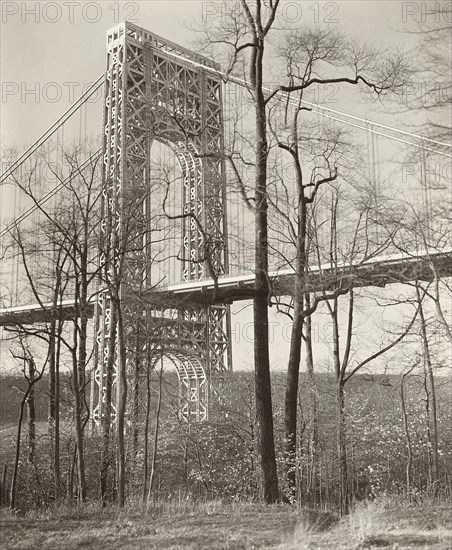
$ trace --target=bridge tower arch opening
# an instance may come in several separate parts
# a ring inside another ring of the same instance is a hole
[[[152,287],[159,285],[167,286],[177,284],[182,280],[182,273],[184,256],[183,239],[183,183],[184,177],[180,160],[176,149],[176,145],[169,141],[161,138],[153,140],[150,146],[150,201],[150,259],[151,263],[150,274]]]
[[[156,197],[152,194],[153,144],[159,143],[172,150],[178,161],[181,179],[180,212],[160,212],[161,217],[178,229],[177,241],[180,282],[199,280],[214,273],[218,276],[228,273],[228,265],[225,209],[226,199],[224,161],[222,157],[223,135],[222,83],[217,71],[219,67],[210,60],[125,21],[108,32],[104,114],[103,199],[103,217],[101,241],[101,262],[105,264],[107,273],[121,271],[121,299],[124,306],[124,333],[126,340],[127,364],[148,362],[153,348],[162,347],[183,365],[181,372],[194,373],[202,366],[208,385],[214,376],[232,369],[230,342],[230,309],[225,304],[203,305],[189,300],[182,303],[174,297],[162,303],[155,291],[152,214]],[[109,289],[99,294],[96,306],[96,342],[94,375],[92,379],[91,416],[94,425],[99,424],[105,410],[106,395],[112,395],[113,411],[120,392],[116,352],[112,364],[110,351],[115,348],[114,305]],[[194,391],[189,374],[180,375],[181,396],[185,385],[198,402],[199,419],[208,418],[208,391]]]
[[[174,132],[153,137],[150,147],[150,184],[151,261],[154,267],[151,271],[151,283],[169,285],[191,280],[201,279],[212,275],[217,276],[226,272],[222,264],[210,265],[217,255],[216,242],[211,243],[211,235],[208,234],[205,216],[206,205],[199,190],[204,186],[203,161],[201,154],[192,143],[183,142],[184,136]],[[224,246],[223,239],[219,239],[219,245]]]
[[[165,350],[156,350],[151,362],[151,369],[156,371],[164,380],[164,375],[170,371],[169,366],[173,366],[177,374],[178,382],[179,386],[178,391],[178,417],[184,419],[188,422],[197,422],[206,420],[208,418],[209,398],[210,394],[209,381],[206,371],[202,362],[199,357],[194,354],[187,353],[186,350]]]

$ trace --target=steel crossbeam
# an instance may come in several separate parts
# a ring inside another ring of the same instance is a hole
[[[225,180],[221,150],[223,138],[221,80],[215,71],[219,68],[209,60],[130,23],[124,22],[107,33],[107,63],[104,114],[104,180],[102,237],[101,248],[105,251],[101,261],[113,281],[120,269],[124,282],[121,291],[123,297],[127,292],[127,287],[138,288],[145,293],[150,287],[151,254],[149,213],[151,209],[150,182],[151,164],[150,149],[154,140],[166,144],[174,151],[182,172],[182,264],[183,280],[187,282],[199,280],[209,275],[221,276],[228,272],[224,231]],[[126,307],[124,334],[134,340],[140,355],[165,354],[176,366],[182,385],[180,411],[185,418],[205,419],[208,413],[208,381],[216,373],[231,369],[231,358],[227,338],[230,317],[227,305],[192,305],[175,308],[178,323],[163,323],[157,329],[149,324],[151,313],[142,314],[139,305],[122,300]],[[95,423],[99,423],[103,413],[111,337],[116,332],[111,330],[113,303],[110,290],[100,294],[96,307],[97,331],[95,356],[97,360],[92,388],[91,415]],[[117,360],[115,356],[112,395],[118,395]],[[128,362],[133,362],[137,349],[128,352]]]

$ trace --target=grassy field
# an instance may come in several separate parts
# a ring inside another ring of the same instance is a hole
[[[3,510],[0,515],[0,546],[1,550],[18,549],[106,549],[113,550],[178,549],[182,550],[247,549],[322,549],[359,549],[374,548],[399,550],[406,549],[452,549],[452,505],[406,506],[381,502],[359,505],[350,516],[340,521],[330,515],[284,506],[263,506],[255,504],[222,505],[221,501],[197,505],[187,503],[168,503],[143,510],[142,505],[130,506],[123,510],[111,509],[101,510],[93,505],[80,509],[61,508],[45,512],[31,512],[22,517]]]

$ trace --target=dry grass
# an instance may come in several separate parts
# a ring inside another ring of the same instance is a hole
[[[62,507],[46,512],[32,512],[21,518],[6,511],[0,512],[0,549],[5,550],[46,549],[76,549],[143,550],[148,549],[213,550],[217,549],[232,550],[270,549],[275,550],[362,550],[370,548],[409,550],[427,549],[442,550],[452,549],[452,509],[451,505],[407,506],[392,502],[371,503],[359,506],[346,518],[338,522],[330,515],[307,510],[294,509],[287,506],[263,506],[255,504],[224,504],[218,501],[201,504],[179,499],[175,501],[158,503],[147,509],[132,503],[124,510],[113,508],[101,510],[92,504],[80,509]]]

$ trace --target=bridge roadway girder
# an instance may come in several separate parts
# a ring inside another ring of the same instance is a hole
[[[360,264],[335,267],[313,267],[305,276],[305,291],[311,293],[365,287],[384,287],[390,284],[408,283],[417,280],[429,282],[434,279],[433,266],[439,278],[452,277],[452,251],[431,253],[427,256],[398,257],[385,259],[384,257]],[[208,305],[214,303],[232,303],[236,301],[253,299],[254,293],[254,275],[235,277],[226,276],[218,279],[217,284],[211,279],[170,286],[161,290],[157,289],[142,298],[148,304],[171,303],[201,304]],[[278,272],[269,273],[272,295],[277,296],[293,296],[295,287],[295,274],[293,270],[282,270]]]
[[[7,327],[14,327],[27,326],[44,323],[49,323],[53,320],[57,320],[66,321],[74,319],[78,315],[73,303],[65,303],[60,306],[54,307],[49,304],[21,306],[0,310],[0,326]],[[94,310],[94,305],[90,304],[88,310],[88,317],[92,319]]]
[[[391,284],[410,282],[416,280],[433,281],[432,262],[440,278],[452,277],[452,253],[448,251],[435,253],[423,257],[404,258],[332,269],[314,269],[306,276],[306,291],[313,292],[330,291],[339,288],[343,289],[369,286],[382,287]],[[252,299],[254,279],[252,275],[246,277],[233,277],[227,276],[219,279],[217,289],[212,280],[203,280],[175,285],[171,287],[153,290],[143,294],[140,298],[147,308],[163,307],[168,308],[175,308],[226,303],[248,299]],[[0,326],[29,325],[37,323],[49,322],[53,317],[69,320],[74,318],[75,310],[73,302],[66,302],[56,309],[49,304],[23,306],[0,310]],[[295,273],[280,272],[279,274],[270,274],[273,295],[293,295]],[[155,327],[165,325],[169,327],[188,323],[190,321],[150,314],[149,320]],[[88,313],[91,318],[94,312],[94,305],[90,303]]]
[[[53,320],[69,321],[79,316],[73,303],[65,303],[58,307],[53,307],[48,304],[43,304],[42,306],[30,305],[0,310],[0,326],[9,327],[27,326],[45,323],[49,323]],[[149,315],[148,319],[154,329],[164,327],[171,328],[184,326],[193,329],[201,327],[205,323],[194,321],[189,321],[178,318],[157,316]],[[88,307],[87,317],[91,319],[94,317],[94,304],[90,303]]]

